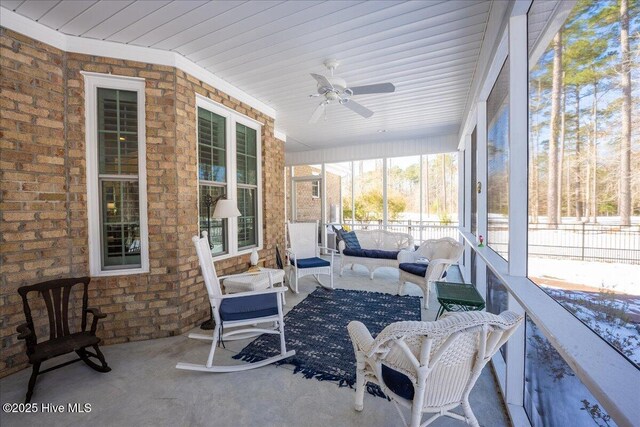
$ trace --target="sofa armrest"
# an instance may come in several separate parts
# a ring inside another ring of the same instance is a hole
[[[338,245],[339,250],[342,254],[342,252],[346,247],[345,241],[341,240]]]

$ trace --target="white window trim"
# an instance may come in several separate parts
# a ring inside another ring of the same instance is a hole
[[[316,181],[312,181],[312,195],[311,193],[312,198],[317,199],[321,198],[320,197],[320,181],[318,180]]]
[[[200,94],[196,94],[196,108],[199,107],[225,118],[227,125],[225,131],[227,145],[226,143],[227,180],[225,189],[227,197],[237,201],[237,162],[236,155],[237,151],[236,132],[236,122],[256,131],[257,171],[257,220],[258,236],[257,245],[238,250],[238,217],[227,219],[228,227],[226,231],[228,237],[227,241],[228,245],[226,253],[213,256],[213,260],[217,261],[235,257],[246,254],[250,254],[254,249],[263,250],[263,216],[262,181],[262,142],[261,137],[263,123],[241,114]],[[198,137],[198,127],[196,121],[196,142]],[[198,188],[200,184],[199,174],[197,172]],[[198,206],[200,206],[199,194],[198,190]],[[199,162],[196,148],[196,161]]]
[[[85,85],[85,136],[86,158],[87,202],[88,230],[89,264],[91,276],[97,277],[139,274],[149,272],[149,254],[147,212],[146,148],[145,89],[145,79],[133,77],[120,76],[82,71]],[[138,176],[141,252],[141,266],[136,268],[123,268],[103,270],[101,256],[102,252],[101,237],[99,174],[97,127],[98,112],[97,99],[97,88],[103,88],[133,91],[138,93]]]

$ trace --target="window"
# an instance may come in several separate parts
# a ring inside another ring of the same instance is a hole
[[[236,126],[236,140],[237,160],[238,206],[241,214],[238,220],[238,249],[256,246],[258,240],[257,231],[257,182],[258,178],[257,155],[257,131],[242,124],[238,123]]]
[[[319,198],[320,196],[320,181],[313,181],[312,183],[311,194],[313,198]]]
[[[487,244],[504,258],[508,258],[508,239],[509,231],[508,226],[509,204],[509,73],[509,59],[507,58],[487,99]]]
[[[557,32],[530,60],[534,65],[529,74],[529,179],[528,275],[541,289],[623,355],[636,367],[640,367],[640,321],[630,313],[640,312],[640,244],[640,174],[630,172],[640,170],[640,146],[638,122],[633,120],[633,108],[640,93],[640,65],[636,53],[640,45],[640,39],[630,36],[640,32],[640,20],[628,18],[639,16],[639,2],[629,2],[628,16],[620,12],[625,1],[608,0],[599,2],[578,2]],[[536,27],[531,25],[529,38]]]
[[[261,248],[262,223],[261,212],[261,180],[259,179],[261,171],[261,124],[197,94],[196,101],[198,108],[198,168],[199,190],[199,222],[201,230],[210,230],[212,253],[216,256],[233,256],[246,252],[255,247]],[[238,218],[220,219],[209,218],[213,215],[213,205],[207,213],[208,195],[214,200],[219,196],[236,201],[240,214]]]
[[[227,219],[213,219],[213,206],[208,205],[207,201],[213,201],[226,193],[227,172],[226,167],[226,119],[203,108],[198,106],[198,164],[200,211],[200,231],[207,230],[213,255],[226,253],[228,249],[227,242]]]
[[[85,83],[87,175],[90,271],[93,276],[148,272],[148,249],[146,205],[144,79],[109,76],[95,73],[84,73]]]

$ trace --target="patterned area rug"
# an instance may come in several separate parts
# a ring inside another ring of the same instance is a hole
[[[364,323],[374,337],[386,326],[393,322],[405,320],[417,321],[421,320],[420,297],[394,295],[383,293],[339,289],[333,290],[318,288],[285,315],[285,331],[287,350],[296,350],[295,355],[277,364],[293,364],[295,368],[294,373],[302,373],[305,378],[315,378],[319,380],[336,382],[340,387],[347,386],[351,387],[355,384],[356,364],[353,348],[347,329],[348,322],[358,320]],[[266,334],[257,338],[232,358],[250,362],[259,361],[279,354],[279,336]],[[367,392],[385,398],[378,386],[368,383]]]

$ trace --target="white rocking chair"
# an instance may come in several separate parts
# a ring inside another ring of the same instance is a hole
[[[334,253],[338,252],[332,248],[318,246],[318,222],[302,222],[294,223],[288,222],[288,231],[290,248],[286,249],[291,266],[290,273],[294,276],[294,280],[289,279],[290,288],[297,294],[298,292],[298,279],[304,276],[313,275],[321,286],[326,287],[319,279],[319,274],[325,274],[330,276],[330,288],[334,289],[333,276],[333,267]],[[319,257],[320,249],[328,251],[331,255],[330,262]]]
[[[192,239],[195,245],[215,322],[212,335],[189,333],[190,338],[212,341],[207,361],[204,365],[180,362],[175,367],[180,369],[209,372],[229,372],[242,371],[261,367],[276,362],[294,355],[296,351],[287,351],[285,341],[282,302],[281,294],[286,291],[286,287],[272,288],[263,290],[222,295],[220,280],[229,277],[236,277],[266,274],[262,272],[228,276],[218,278],[212,260],[212,256],[206,232],[203,232],[203,237],[194,236]],[[251,338],[265,333],[280,335],[280,354],[276,356],[257,362],[239,365],[217,366],[213,365],[215,349],[219,342]],[[261,328],[254,326],[261,323],[272,323],[273,328]],[[251,327],[225,331],[224,328],[250,326]],[[270,272],[268,273],[270,286],[274,282]]]
[[[443,415],[463,421],[472,426],[480,427],[469,403],[469,395],[483,368],[523,321],[523,316],[507,311],[498,315],[475,311],[460,313],[448,313],[436,322],[397,322],[388,326],[374,339],[362,322],[353,321],[348,324],[348,331],[354,346],[357,367],[356,380],[355,409],[360,412],[363,408],[364,396],[367,380],[377,384],[392,401],[405,425],[413,427],[427,426]],[[400,407],[409,408],[411,415],[408,424]],[[421,425],[422,413],[435,414]],[[464,415],[453,413],[452,409],[462,405]]]

